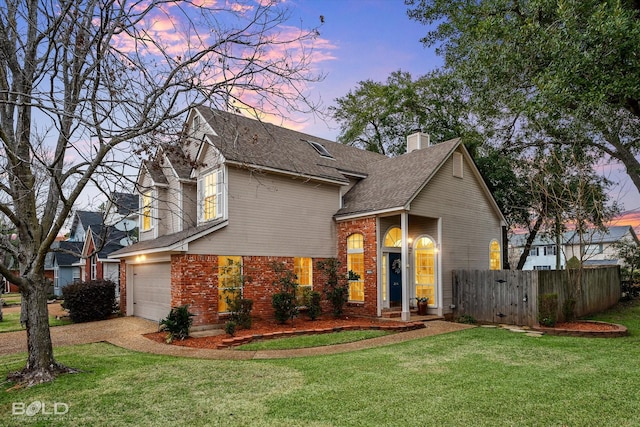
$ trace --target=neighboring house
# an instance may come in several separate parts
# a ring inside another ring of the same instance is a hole
[[[54,293],[57,297],[62,295],[62,288],[70,283],[95,279],[109,279],[119,284],[119,262],[107,258],[108,254],[112,252],[137,241],[138,203],[138,196],[133,194],[114,192],[110,196],[103,212],[75,211],[72,219],[68,240],[54,243],[50,254],[53,273]],[[119,295],[119,285],[115,293]],[[99,251],[94,253],[97,246]]]
[[[121,264],[121,309],[125,313],[158,321],[167,315],[171,307],[188,304],[196,325],[217,324],[228,314],[224,298],[226,279],[222,268],[231,260],[242,265],[242,274],[251,278],[242,289],[244,297],[254,299],[254,316],[272,317],[271,295],[277,288],[270,262],[283,262],[298,275],[299,284],[321,291],[324,283],[316,261],[336,257],[342,264],[342,273],[352,270],[361,277],[351,282],[346,312],[351,315],[381,316],[384,310],[396,310],[408,321],[415,297],[429,296],[429,313],[444,316],[452,312],[452,269],[500,269],[503,263],[502,229],[506,222],[463,144],[457,139],[430,146],[427,135],[418,133],[408,136],[408,153],[395,159],[229,113],[197,106],[190,112],[185,127],[185,137],[180,146],[159,146],[155,157],[142,165],[137,182],[140,193],[140,224],[139,242],[110,254]]]
[[[54,274],[53,279],[54,291],[54,295],[58,296],[62,296],[62,288],[70,283],[80,281],[80,267],[78,266],[79,258],[78,254],[81,253],[84,242],[67,241],[55,242],[52,246],[53,251],[50,254],[52,258],[52,262]]]
[[[560,248],[553,238],[545,237],[536,237],[532,245],[523,270],[555,270],[557,262],[556,253],[560,253],[560,265],[563,270],[568,260],[575,256],[579,260],[586,266],[600,266],[623,265],[623,261],[618,259],[617,251],[614,244],[623,240],[628,240],[640,244],[632,226],[627,225],[609,227],[604,231],[596,229],[589,229],[581,236],[575,231],[569,231],[562,234]],[[516,234],[511,237],[509,250],[511,261],[517,260],[523,252],[527,236],[526,234]]]

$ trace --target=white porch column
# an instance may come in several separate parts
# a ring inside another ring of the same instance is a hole
[[[402,308],[401,319],[404,321],[410,321],[410,307],[409,272],[408,268],[409,264],[408,235],[408,213],[404,210],[401,214],[401,232],[402,236],[401,253],[402,263],[401,267],[402,287]]]
[[[437,221],[437,238],[436,267],[437,269],[436,288],[438,303],[437,313],[440,317],[444,315],[443,298],[443,291],[442,258],[442,219],[440,216]]]

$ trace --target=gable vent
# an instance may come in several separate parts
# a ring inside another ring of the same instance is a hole
[[[315,150],[317,152],[323,157],[333,159],[333,157],[324,146],[317,142],[307,140],[306,142],[310,144]]]
[[[464,165],[463,156],[462,154],[458,152],[454,152],[452,157],[453,161],[453,176],[459,178],[463,178]]]
[[[414,133],[407,136],[407,153],[411,153],[413,151],[421,149],[430,146],[430,138],[429,134],[423,133],[418,131]]]

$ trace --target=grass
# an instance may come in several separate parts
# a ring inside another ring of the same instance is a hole
[[[0,425],[83,426],[137,425],[208,426],[610,426],[637,426],[640,412],[640,363],[640,304],[628,304],[595,318],[627,325],[631,333],[630,337],[611,339],[594,339],[546,336],[534,338],[500,329],[477,328],[352,353],[291,359],[239,361],[186,359],[132,352],[103,343],[57,348],[56,356],[59,361],[82,370],[79,374],[62,376],[52,383],[8,392],[0,391]],[[69,412],[64,415],[11,415],[14,402],[28,404],[38,401],[50,407],[56,402],[69,404]],[[0,376],[21,367],[26,357],[22,355],[0,356]],[[4,383],[1,390],[7,390],[12,384]]]
[[[253,351],[262,350],[277,350],[294,349],[316,347],[348,343],[387,335],[388,331],[372,330],[364,330],[360,331],[345,331],[327,334],[319,334],[298,336],[278,339],[265,340],[253,342],[237,347],[238,350],[249,350]]]
[[[0,333],[5,332],[9,332],[16,331],[25,329],[20,325],[20,313],[3,313],[3,320],[0,324]],[[49,316],[49,326],[57,326],[69,324],[72,322],[68,319],[56,319],[55,316]]]
[[[13,305],[20,304],[21,302],[21,294],[19,293],[8,293],[0,295],[0,299],[4,300],[4,304],[7,305]]]

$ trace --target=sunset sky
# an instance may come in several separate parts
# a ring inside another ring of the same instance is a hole
[[[319,23],[320,15],[324,16],[324,24],[320,30],[325,59],[317,65],[327,76],[323,82],[316,84],[313,90],[319,94],[326,105],[331,105],[336,98],[343,96],[350,90],[355,88],[358,82],[369,79],[384,82],[390,73],[399,69],[410,72],[414,78],[442,65],[442,59],[435,55],[434,49],[425,47],[419,41],[426,33],[426,27],[408,18],[403,0],[290,0],[286,3],[292,8],[294,17],[299,17],[303,26],[312,26]],[[627,214],[616,225],[631,224],[640,234],[640,193],[627,177],[622,165],[602,165],[604,174],[619,185],[611,190],[612,199],[622,203]],[[334,140],[339,132],[335,123],[326,123],[310,119],[303,126],[304,132]],[[328,51],[332,59],[326,59]]]

